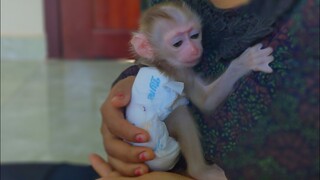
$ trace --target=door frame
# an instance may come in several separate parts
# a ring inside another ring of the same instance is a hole
[[[44,12],[45,28],[47,44],[47,57],[50,59],[59,59],[63,57],[63,44],[62,39],[61,18],[61,13],[60,0],[44,0],[43,7],[44,5]]]

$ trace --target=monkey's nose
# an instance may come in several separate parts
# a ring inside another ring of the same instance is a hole
[[[191,53],[192,55],[197,56],[199,53],[199,49],[197,48],[192,48]]]

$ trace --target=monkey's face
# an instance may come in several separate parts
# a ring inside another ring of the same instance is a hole
[[[165,49],[162,51],[168,53],[163,54],[163,59],[167,60],[168,62],[176,67],[192,67],[196,65],[199,61],[201,57],[203,49],[201,43],[202,38],[200,26],[193,23],[188,23],[190,24],[184,25],[180,24],[170,28],[163,34],[163,41],[164,46],[161,48]]]

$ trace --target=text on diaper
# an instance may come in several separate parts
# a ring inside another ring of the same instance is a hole
[[[159,86],[161,81],[160,78],[156,78],[153,76],[152,75],[149,85],[150,90],[149,91],[148,98],[149,100],[153,100],[155,98],[156,92]]]

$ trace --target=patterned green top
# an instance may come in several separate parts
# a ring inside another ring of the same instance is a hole
[[[224,71],[232,59],[236,57],[249,46],[261,41],[267,46],[273,46],[275,61],[270,64],[274,71],[271,75],[258,72],[254,72],[243,78],[235,85],[234,90],[223,104],[211,116],[203,116],[195,107],[191,107],[202,134],[202,141],[207,162],[218,163],[226,172],[227,176],[232,179],[319,179],[319,66],[319,0],[284,0],[280,1],[272,0],[255,0],[250,5],[237,9],[225,10],[217,9],[206,0],[184,0],[203,18],[203,40],[204,50],[203,61],[194,69],[207,78],[216,78]],[[119,79],[136,74],[138,67],[133,66],[120,75]],[[177,165],[177,169],[184,167],[182,161]],[[164,1],[162,0],[151,0],[152,4]]]

